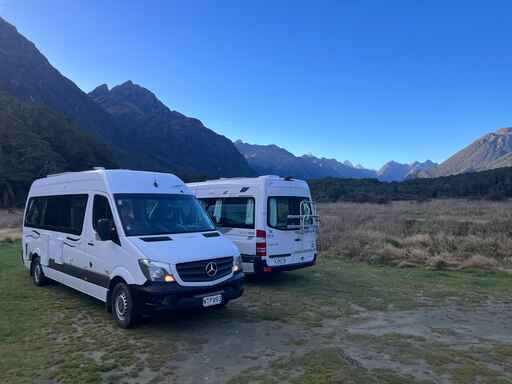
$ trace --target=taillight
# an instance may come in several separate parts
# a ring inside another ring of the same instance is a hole
[[[261,256],[259,257],[266,256],[267,254],[266,232],[266,231],[262,230],[256,230],[256,256]]]

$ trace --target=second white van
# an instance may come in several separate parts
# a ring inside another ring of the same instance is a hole
[[[54,280],[103,301],[119,325],[125,328],[134,324],[141,314],[149,310],[220,306],[241,296],[243,291],[243,276],[239,250],[217,230],[191,191],[178,177],[169,174],[121,170],[95,170],[56,175],[37,180],[32,184],[26,205],[23,230],[23,262],[30,273],[35,284],[39,286]]]
[[[244,273],[269,273],[297,269],[314,265],[316,260],[316,243],[318,227],[318,218],[311,196],[308,184],[304,181],[287,177],[271,176],[262,176],[254,178],[228,178],[188,184],[220,231],[237,245],[241,253]]]

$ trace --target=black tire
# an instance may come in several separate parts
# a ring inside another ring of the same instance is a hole
[[[113,290],[112,297],[112,315],[120,327],[125,329],[134,326],[139,321],[140,317],[136,302],[128,286],[124,283],[121,282],[116,284]]]
[[[32,262],[31,267],[31,272],[32,280],[35,285],[40,287],[43,286],[47,285],[49,281],[47,277],[45,276],[40,263],[40,259],[39,257],[35,257]]]

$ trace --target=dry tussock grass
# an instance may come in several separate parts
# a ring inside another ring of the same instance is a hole
[[[394,264],[403,266],[416,265],[427,265],[437,269],[444,268],[477,268],[491,270],[512,264],[512,202],[499,202],[452,200],[438,200],[427,202],[396,202],[386,205],[347,203],[335,203],[319,204],[319,212],[321,216],[321,227],[319,241],[319,247],[324,257],[348,257],[352,259],[377,264]]]
[[[21,225],[23,213],[21,210],[0,210],[0,242],[5,241],[15,241],[21,238]]]

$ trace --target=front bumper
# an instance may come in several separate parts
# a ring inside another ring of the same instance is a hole
[[[269,266],[265,260],[259,257],[252,255],[242,255],[242,263],[252,263],[254,267],[254,273],[257,274],[289,271],[314,266],[316,263],[317,254],[315,253],[313,260],[308,262],[289,264],[278,266]]]
[[[181,286],[176,283],[147,283],[141,286],[133,285],[131,288],[138,303],[144,306],[144,309],[157,310],[170,310],[200,308],[203,307],[203,297],[220,294],[222,295],[222,305],[234,299],[239,298],[243,293],[244,273],[237,273],[227,280],[214,286],[202,287],[197,287]]]

